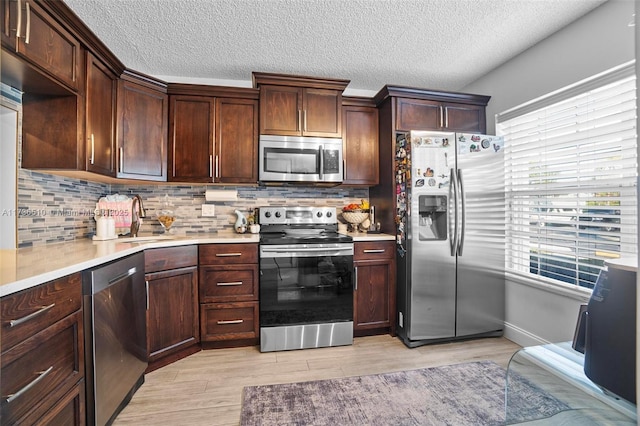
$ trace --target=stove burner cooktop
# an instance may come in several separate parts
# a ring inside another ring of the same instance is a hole
[[[322,243],[348,243],[354,241],[351,237],[337,232],[336,207],[295,207],[277,206],[259,208],[259,221],[261,225],[260,244],[299,244]]]

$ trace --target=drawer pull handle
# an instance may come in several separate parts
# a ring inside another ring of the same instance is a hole
[[[244,320],[242,319],[238,319],[236,320],[221,320],[217,321],[217,324],[220,325],[240,324],[244,322]]]
[[[363,250],[363,253],[383,253],[387,250],[383,249],[367,249]]]
[[[30,389],[43,379],[53,370],[53,366],[50,366],[47,370],[43,371],[37,372],[38,376],[32,381],[17,392],[13,394],[8,395],[6,399],[6,403],[10,403],[19,397]]]
[[[9,327],[13,327],[21,324],[32,319],[37,316],[47,311],[55,306],[55,302],[53,304],[46,306],[41,307],[40,309],[24,317],[18,319],[12,320],[9,321]]]
[[[217,282],[216,285],[219,286],[240,286],[244,283],[242,281],[238,281],[236,282]]]
[[[238,253],[220,253],[216,254],[216,257],[237,257],[242,255],[242,253],[240,252]]]

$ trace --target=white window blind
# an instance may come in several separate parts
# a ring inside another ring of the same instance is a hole
[[[507,225],[506,269],[517,274],[592,288],[606,259],[636,254],[637,248],[637,220],[636,97],[633,65],[623,70],[616,70],[613,83],[610,73],[523,107],[498,116],[497,132],[505,137]]]

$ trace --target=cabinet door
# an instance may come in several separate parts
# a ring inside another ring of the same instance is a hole
[[[216,154],[214,162],[214,181],[221,183],[256,183],[258,179],[257,167],[258,151],[258,102],[250,99],[218,98],[215,103],[215,136]]]
[[[423,130],[438,130],[442,128],[444,119],[444,112],[441,103],[436,101],[432,101],[415,99],[397,98],[396,111],[396,130],[400,131]]]
[[[260,88],[260,134],[301,136],[303,102],[302,97],[302,89],[297,87],[261,85]]]
[[[161,181],[165,181],[167,177],[167,138],[168,116],[168,98],[166,94],[159,92],[131,82],[121,80],[118,85],[118,170],[117,177]]]
[[[392,260],[387,260],[364,261],[356,262],[357,283],[354,300],[355,301],[354,312],[354,330],[364,330],[374,328],[380,328],[389,327],[391,322],[390,302],[389,298],[391,289],[390,288],[392,280],[391,274],[392,270],[391,264]]]
[[[10,0],[2,0],[2,23],[3,27],[2,44],[15,51],[21,56],[75,91],[79,88],[78,64],[80,52],[80,43],[67,31],[49,16],[47,12],[34,2],[29,0],[25,0],[18,2]]]
[[[16,43],[17,19],[17,0],[2,0],[2,4],[0,12],[0,20],[2,27],[1,41],[3,46],[12,51],[17,49]]]
[[[343,184],[362,185],[373,186],[379,183],[378,132],[378,109],[371,107],[363,107],[349,106],[343,108],[344,123],[343,128],[343,135],[345,170]]]
[[[115,115],[117,82],[116,77],[109,69],[88,52],[87,57],[86,109],[86,133],[88,148],[87,171],[113,176],[115,175],[114,159],[115,127]]]
[[[213,166],[214,106],[214,99],[209,97],[189,96],[170,96],[170,137],[168,159],[169,157],[169,180],[187,182],[213,182]]]
[[[147,274],[149,305],[147,313],[147,343],[149,362],[153,361],[198,343],[199,339],[198,294],[197,267],[194,266],[167,271]]]
[[[324,89],[306,88],[303,93],[302,132],[304,136],[329,137],[341,137],[342,127],[342,119],[341,112],[342,96],[340,92],[335,90]]]
[[[485,107],[474,105],[470,105],[450,103],[443,104],[444,112],[444,125],[448,130],[459,131],[485,133],[486,131],[486,124]]]

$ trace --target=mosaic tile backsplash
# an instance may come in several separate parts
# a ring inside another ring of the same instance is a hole
[[[136,194],[141,196],[147,215],[139,231],[139,235],[163,233],[162,227],[154,218],[164,201],[165,195],[168,195],[177,216],[172,231],[179,235],[191,235],[201,233],[233,232],[233,225],[236,219],[235,209],[247,213],[257,207],[269,205],[304,206],[332,206],[339,207],[368,197],[368,188],[262,187],[224,187],[237,190],[238,196],[236,201],[214,202],[216,217],[201,217],[201,207],[205,200],[205,190],[222,188],[218,186],[149,184],[142,182],[138,185],[105,184],[47,174],[21,168],[21,138],[19,134],[18,141],[18,185],[17,192],[18,212],[17,216],[18,248],[92,237],[96,231],[94,216],[97,201],[103,196],[116,193],[129,196]],[[20,106],[20,92],[5,85],[1,85],[3,101]]]
[[[177,216],[171,232],[181,235],[191,235],[202,233],[232,232],[236,218],[235,209],[247,214],[255,208],[267,205],[310,206],[333,206],[337,208],[368,197],[368,189],[350,188],[310,188],[224,187],[238,191],[237,201],[212,202],[215,206],[215,217],[201,217],[201,207],[205,202],[206,186],[198,185],[190,186],[156,185],[109,185],[51,175],[20,169],[18,187],[18,206],[24,214],[18,217],[18,245],[23,247],[90,237],[95,234],[95,223],[93,212],[100,197],[116,193],[129,196],[137,194],[141,196],[147,216],[140,229],[140,235],[162,233],[163,229],[154,217],[162,206],[167,194]]]

